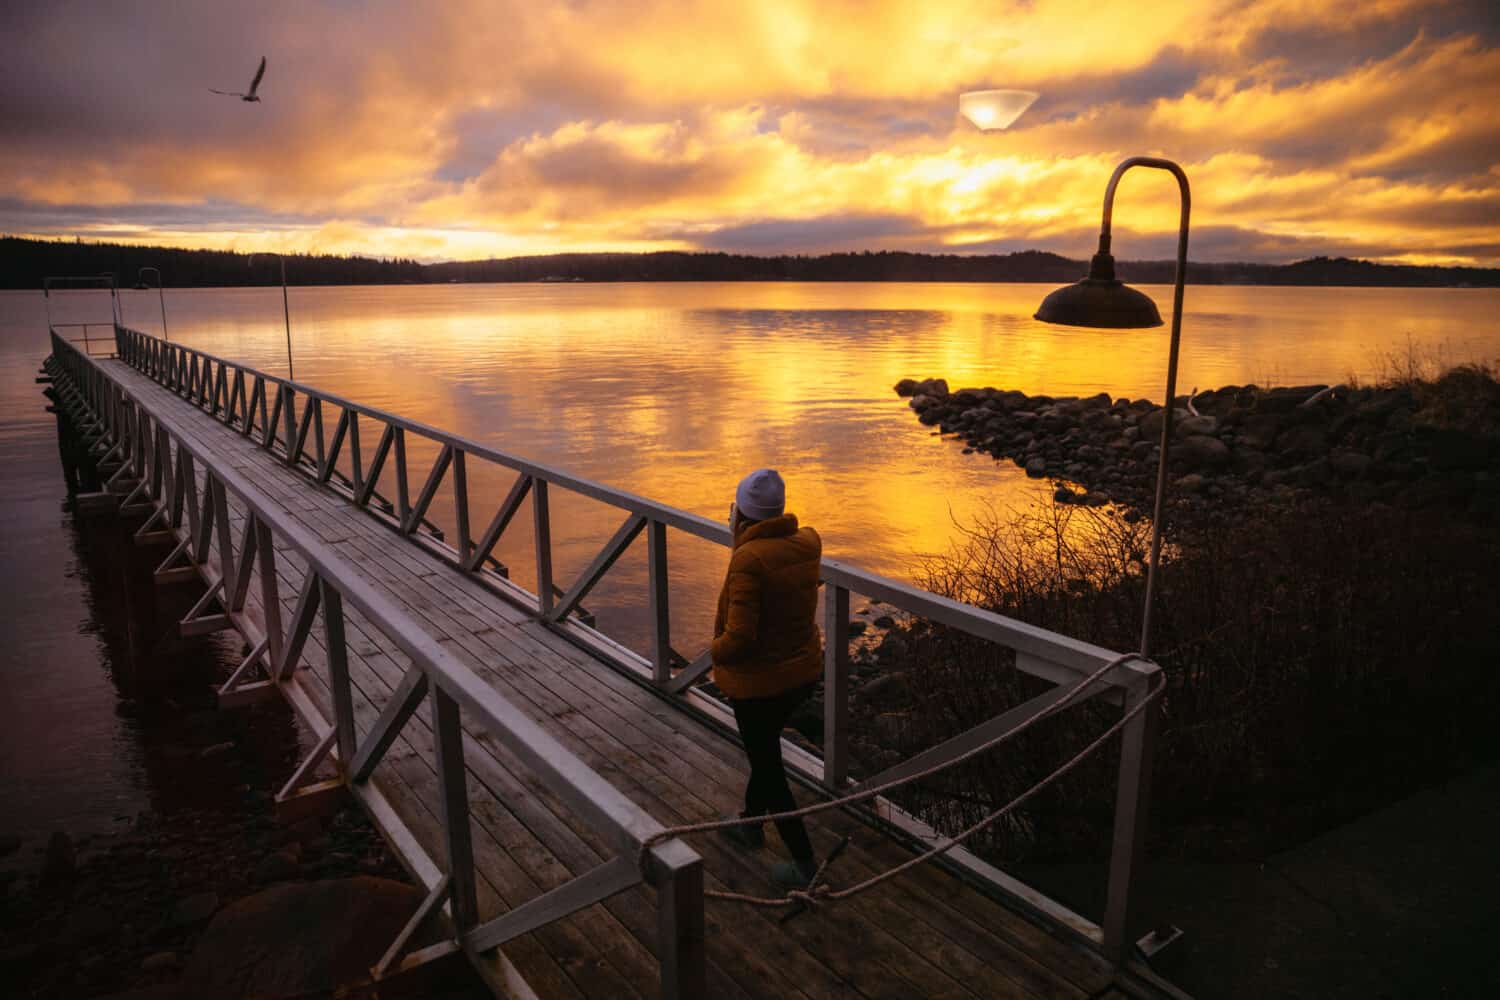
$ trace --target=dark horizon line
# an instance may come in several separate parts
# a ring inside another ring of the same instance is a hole
[[[720,251],[570,252],[426,263],[402,257],[288,253],[287,281],[289,285],[580,282],[752,281],[1069,282],[1085,276],[1087,261],[1031,248],[1002,254],[941,254],[894,250],[841,251],[822,254],[753,255]],[[40,288],[48,275],[115,273],[122,287],[133,285],[139,268],[161,266],[165,287],[235,287],[280,284],[279,264],[270,254],[250,264],[250,254],[234,251],[60,239],[35,239],[0,235],[0,288]],[[1448,265],[1385,264],[1361,259],[1319,256],[1286,263],[1189,261],[1188,281],[1195,284],[1421,287],[1500,286],[1500,268]],[[1171,283],[1175,272],[1175,260],[1117,260],[1121,280],[1145,283]]]

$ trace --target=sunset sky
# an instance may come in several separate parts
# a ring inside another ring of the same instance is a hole
[[[1194,259],[1284,261],[1325,253],[1405,262],[1500,265],[1500,18],[1494,2],[1245,0],[1102,4],[1064,0],[1006,3],[761,0],[754,2],[311,2],[163,2],[4,4],[0,17],[0,233],[256,250],[267,249],[458,259],[582,250],[700,249],[763,253],[882,249],[969,253],[1038,248],[1081,256],[1093,249],[1104,182],[1120,157],[1154,153],[1182,161],[1194,187]],[[1122,258],[1168,257],[1174,247],[1177,201],[1170,177],[1140,173],[1121,185],[1114,249]],[[982,133],[956,115],[959,92],[990,87],[1030,88],[1043,96],[1008,132]],[[206,89],[244,90],[262,54],[270,62],[257,105],[211,94]]]

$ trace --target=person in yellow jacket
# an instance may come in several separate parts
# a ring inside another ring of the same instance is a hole
[[[740,481],[729,517],[734,547],[719,600],[712,646],[713,681],[730,701],[751,769],[742,816],[748,817],[796,809],[782,759],[781,732],[795,709],[810,696],[822,670],[822,640],[815,621],[822,542],[813,528],[800,526],[795,515],[785,512],[785,484],[776,470],[760,468]],[[772,880],[785,887],[805,887],[816,872],[817,861],[805,827],[800,819],[776,821],[778,831],[793,860],[772,866]],[[742,848],[758,849],[765,844],[762,824],[726,828],[726,836]]]

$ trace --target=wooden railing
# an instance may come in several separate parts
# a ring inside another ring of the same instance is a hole
[[[645,880],[658,890],[660,964],[664,997],[700,997],[704,989],[702,864],[698,854],[678,838],[651,847],[643,873],[639,855],[644,843],[665,828],[447,651],[413,618],[218,456],[209,453],[113,379],[95,361],[53,333],[53,359],[67,379],[59,388],[63,405],[76,410],[104,465],[120,464],[105,484],[125,494],[124,506],[150,512],[140,534],[164,533],[177,541],[161,572],[186,559],[204,577],[209,589],[181,625],[186,634],[235,626],[252,646],[224,690],[238,690],[258,667],[311,728],[318,743],[277,798],[293,797],[324,759],[336,763],[342,779],[429,894],[381,962],[380,970],[390,967],[420,923],[439,907],[446,907],[457,934],[454,942],[480,966],[503,960],[495,950],[501,944]],[[461,722],[490,735],[617,848],[618,856],[487,922],[478,922]],[[397,815],[370,776],[425,698],[430,701],[447,870],[440,870]],[[354,609],[412,663],[364,738],[357,737],[345,634],[345,606]],[[328,721],[299,682],[296,669],[319,614],[322,622],[334,719]],[[296,552],[309,566],[290,621],[283,623],[276,565],[278,550]],[[245,613],[252,586],[258,587],[261,622]],[[237,544],[231,526],[230,505],[244,517]]]
[[[118,332],[119,358],[246,436],[487,587],[530,610],[557,631],[604,659],[728,725],[733,722],[725,706],[693,686],[711,667],[707,650],[690,659],[674,649],[668,610],[668,527],[728,548],[732,542],[727,525],[568,473],[476,441],[121,326]],[[785,744],[788,765],[836,793],[849,790],[849,594],[858,594],[1014,650],[1016,667],[1057,687],[866,780],[869,786],[932,767],[1006,732],[1064,696],[1065,689],[1117,658],[1117,653],[827,558],[822,565],[825,652],[823,756]],[[1095,923],[958,847],[946,856],[950,863],[1120,961],[1128,955],[1129,901],[1143,843],[1157,709],[1153,704],[1123,728],[1106,902],[1102,923]],[[647,537],[647,603],[650,629],[649,653],[644,658],[572,613],[637,537]],[[550,489],[564,490],[611,506],[625,516],[618,529],[572,583],[561,589],[553,581],[550,498]],[[532,501],[532,545],[535,552],[537,591],[526,591],[488,560],[529,493]],[[491,521],[476,535],[470,520],[469,463],[486,462],[516,474]],[[1128,711],[1145,698],[1158,669],[1153,663],[1131,662],[1105,673],[1102,683],[1073,704],[1099,697]],[[444,478],[451,477],[458,531],[451,541],[417,530]],[[437,444],[438,453],[414,499],[406,454],[409,434]],[[933,841],[937,832],[883,798],[876,815],[918,840]],[[389,512],[369,503],[375,483],[387,463],[393,463],[397,499]],[[333,479],[334,464],[346,448],[351,474],[347,485]],[[366,451],[365,427],[380,427],[376,447]]]

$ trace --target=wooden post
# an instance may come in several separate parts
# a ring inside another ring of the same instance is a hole
[[[269,526],[257,518],[256,532],[261,594],[269,656],[272,664],[280,663],[283,643],[273,534]]]
[[[478,913],[460,714],[458,704],[438,684],[431,684],[435,765],[441,788],[442,818],[448,853],[451,902],[454,924],[460,937],[476,925]]]
[[[354,720],[352,693],[347,660],[347,648],[342,607],[342,597],[337,588],[322,579],[322,602],[330,686],[334,708],[334,724],[339,765],[347,780],[356,749],[356,734]]]
[[[287,465],[292,466],[296,465],[297,440],[294,402],[296,394],[289,384],[285,389],[283,412],[285,459]]]
[[[544,615],[551,610],[554,603],[552,560],[550,537],[550,518],[547,481],[536,477],[532,489],[532,497],[534,517],[534,540],[537,575],[537,594],[540,612]]]
[[[410,512],[409,488],[405,446],[404,429],[398,426],[394,428],[394,438],[397,490],[397,514],[398,524],[404,524]]]
[[[671,657],[668,573],[666,527],[661,521],[650,520],[647,530],[649,604],[652,631],[650,650],[654,681],[658,684],[665,684],[671,678]]]
[[[823,782],[830,789],[839,791],[847,776],[849,673],[848,650],[849,591],[842,587],[830,584],[825,586],[824,685]]]
[[[453,487],[455,500],[455,511],[457,535],[455,547],[458,553],[460,566],[466,565],[473,547],[473,541],[470,535],[469,512],[465,452],[461,449],[454,449],[452,460]]]
[[[661,973],[661,995],[668,1000],[685,1000],[707,996],[705,935],[702,860],[681,841],[670,841],[653,849],[654,882],[658,895],[658,950]]]
[[[1105,914],[1101,927],[1103,952],[1115,963],[1123,963],[1129,954],[1132,889],[1143,860],[1146,836],[1154,749],[1160,705],[1153,703],[1139,713],[1123,729]],[[1151,689],[1155,674],[1140,679],[1126,691],[1123,710],[1127,712],[1139,705]]]
[[[351,476],[351,488],[356,496],[360,495],[363,482],[363,467],[360,447],[359,424],[359,413],[351,408],[348,412],[347,444],[349,449]]]

